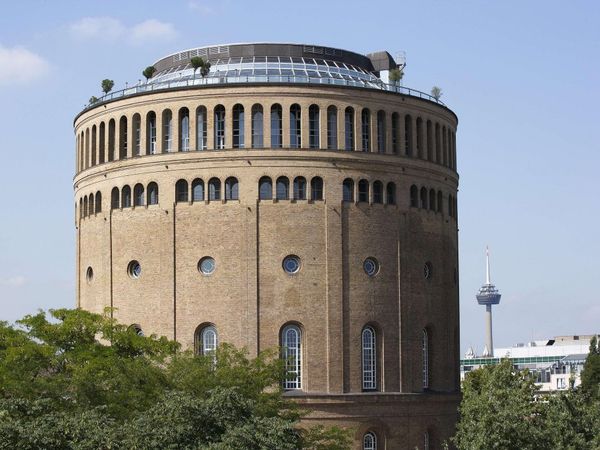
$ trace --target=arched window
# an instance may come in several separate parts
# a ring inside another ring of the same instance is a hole
[[[88,200],[87,196],[84,196],[83,199],[83,217],[87,217],[88,215]]]
[[[105,123],[101,121],[99,128],[99,147],[98,162],[100,163],[104,163],[105,161],[105,131],[106,133],[105,127]]]
[[[109,123],[108,138],[108,153],[107,158],[108,162],[113,161],[114,157],[115,145],[115,121],[114,119],[110,119]]]
[[[176,203],[183,202],[187,202],[188,200],[188,183],[185,179],[181,179],[177,181],[176,186],[176,197],[175,199]]]
[[[119,159],[127,159],[127,147],[128,143],[127,126],[127,117],[122,116],[119,122]]]
[[[138,183],[134,187],[134,206],[143,206],[144,204],[144,197],[145,199],[144,191],[144,187],[143,185]]]
[[[99,213],[102,212],[102,195],[100,191],[99,190],[96,194],[95,199],[95,213]]]
[[[264,148],[263,131],[263,107],[259,104],[255,104],[252,108],[252,144],[252,148]]]
[[[307,197],[306,180],[304,177],[296,177],[294,180],[294,184],[293,188],[294,188],[293,196],[294,200],[306,200]]]
[[[377,361],[376,338],[375,330],[372,327],[368,326],[362,330],[362,390],[377,390]]]
[[[358,183],[358,202],[369,202],[369,183],[366,179],[361,179]]]
[[[290,108],[290,148],[301,148],[302,144],[301,139],[301,107],[297,104],[293,104]]]
[[[348,202],[353,202],[354,200],[354,182],[352,179],[348,178],[343,181],[343,201]]]
[[[244,148],[245,139],[244,128],[244,107],[240,104],[236,104],[233,108],[233,148]]]
[[[316,200],[323,200],[323,181],[321,177],[313,177],[311,180],[311,200],[315,201]]]
[[[295,325],[286,325],[281,332],[281,346],[282,358],[285,363],[285,372],[286,376],[283,385],[283,389],[301,389],[302,385],[301,380],[301,365],[302,361],[301,352],[302,350],[301,345],[302,337],[300,328]]]
[[[416,135],[417,157],[419,158],[423,158],[423,121],[421,117],[416,118]]]
[[[120,205],[120,198],[119,189],[116,187],[114,187],[111,192],[111,209],[119,209]]]
[[[435,123],[435,161],[439,164],[441,164],[442,160],[441,155],[441,142],[440,127],[439,123]]]
[[[195,346],[197,354],[202,355],[209,355],[214,354],[217,348],[218,344],[218,336],[216,328],[214,325],[206,325],[208,326],[203,326],[196,330],[195,337],[196,344]]]
[[[433,161],[433,149],[434,145],[433,138],[433,129],[432,122],[428,119],[426,123],[427,143],[427,158],[429,161]]]
[[[447,135],[446,128],[444,125],[442,128],[442,151],[443,165],[446,166],[448,165],[448,161],[447,142]]]
[[[386,114],[383,110],[379,110],[377,114],[377,148],[379,153],[386,153]]]
[[[214,109],[214,149],[225,149],[225,109],[223,105],[217,105]]]
[[[454,207],[452,199],[452,195],[449,195],[448,198],[448,215],[451,217],[453,217],[454,213],[453,208]]]
[[[279,177],[276,181],[276,199],[281,200],[288,200],[289,198],[289,181],[287,177]]]
[[[188,108],[184,107],[179,110],[179,129],[180,133],[179,146],[179,151],[190,151],[190,140],[189,129],[190,131],[189,122],[189,112]]]
[[[452,167],[455,171],[457,166],[456,155],[456,135],[454,131],[451,134],[452,140],[451,138],[452,156],[451,160],[452,162]]]
[[[213,201],[220,200],[221,198],[221,183],[219,179],[217,178],[211,178],[208,185],[209,201]]]
[[[361,115],[361,150],[364,152],[369,152],[370,150],[371,129],[370,124],[370,112],[368,108],[363,108]]]
[[[202,179],[197,178],[193,180],[192,185],[192,200],[193,202],[204,201],[204,183]]]
[[[146,143],[146,147],[147,154],[157,154],[157,130],[156,113],[152,111],[147,113],[146,124],[146,132],[147,138]]]
[[[278,104],[274,104],[271,108],[271,121],[270,119],[271,127],[271,148],[282,148],[282,107]]]
[[[386,190],[386,203],[391,205],[395,205],[396,203],[396,188],[395,183],[391,182],[390,181],[387,185]]]
[[[442,213],[443,213],[443,196],[442,191],[438,191],[437,194],[437,212]]]
[[[309,148],[319,148],[320,144],[320,129],[319,131],[320,123],[320,111],[318,106],[313,104],[309,108]]]
[[[410,189],[410,206],[413,207],[417,208],[419,206],[418,193],[418,189],[416,185],[412,185]]]
[[[429,209],[433,211],[436,211],[436,193],[434,189],[430,189],[429,194]]]
[[[338,131],[337,122],[337,108],[333,105],[328,107],[327,112],[327,149],[338,149],[337,134],[337,129]]]
[[[172,113],[170,109],[165,109],[162,114],[162,122],[163,136],[162,151],[163,153],[167,152],[171,152],[173,149],[172,145],[173,141],[173,117]]]
[[[199,106],[196,110],[196,150],[203,150],[207,149],[207,111],[205,106]]]
[[[147,191],[147,204],[150,205],[154,205],[158,204],[158,198],[159,192],[157,183],[153,182],[152,182],[148,184]]]
[[[88,215],[92,216],[91,215],[95,214],[94,199],[94,194],[90,194],[88,198],[89,198],[88,209]]]
[[[413,138],[412,119],[410,115],[405,115],[405,152],[406,156],[413,156]]]
[[[392,152],[397,155],[399,152],[399,115],[398,113],[394,112],[391,117],[392,122],[391,124],[392,128],[391,130]]]
[[[430,339],[428,330],[426,328],[422,330],[422,371],[423,389],[428,389],[430,384],[429,363],[429,355],[430,345],[429,339]]]
[[[354,109],[350,107],[346,107],[344,115],[344,130],[345,134],[344,143],[344,150],[354,151]]]
[[[79,203],[79,219],[82,219],[84,217],[83,206],[83,200],[84,199],[80,198]]]
[[[127,185],[122,188],[121,195],[121,207],[124,208],[128,208],[132,206],[132,201],[131,190],[130,186]]]
[[[381,181],[375,181],[373,184],[373,203],[383,203],[383,185]]]
[[[423,209],[427,209],[428,205],[428,193],[426,188],[424,187],[422,187],[420,191],[420,207]]]
[[[228,177],[225,182],[225,200],[239,200],[239,186],[237,178],[233,177]]]
[[[267,177],[262,177],[259,181],[259,199],[262,200],[268,200],[272,199],[272,182],[271,178]]]
[[[85,162],[85,168],[88,168],[90,165],[89,150],[90,150],[89,146],[90,142],[90,132],[88,127],[85,132],[85,136],[84,140],[85,146],[85,156],[84,154]]]
[[[375,433],[371,431],[370,431],[366,433],[365,434],[363,438],[363,450],[377,450],[377,437]]]
[[[92,125],[91,140],[91,165],[94,166],[96,165],[96,152],[97,130],[96,125]]]
[[[132,119],[133,131],[133,156],[141,156],[141,117],[139,113],[134,114]]]

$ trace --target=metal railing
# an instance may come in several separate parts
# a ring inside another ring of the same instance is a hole
[[[354,80],[330,78],[317,78],[302,76],[267,75],[265,76],[247,76],[225,77],[211,76],[204,78],[190,78],[161,82],[142,83],[117,91],[111,92],[86,105],[83,111],[96,106],[99,104],[137,94],[187,87],[253,83],[310,84],[344,86],[387,91],[422,98],[446,106],[443,102],[426,93],[399,85]]]

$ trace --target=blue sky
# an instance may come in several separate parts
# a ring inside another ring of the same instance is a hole
[[[562,334],[600,332],[600,292],[593,281],[599,278],[600,222],[598,167],[600,163],[600,3],[593,1],[379,1],[309,1],[293,2],[220,0],[140,1],[19,1],[3,2],[0,18],[0,188],[3,193],[0,226],[0,320],[14,320],[37,309],[74,305],[74,263],[75,259],[72,186],[74,167],[73,118],[91,95],[100,95],[100,79],[113,78],[118,89],[141,78],[141,70],[168,53],[197,46],[230,42],[275,41],[311,43],[344,48],[364,53],[380,50],[407,52],[405,86],[427,91],[435,84],[443,88],[443,99],[459,116],[458,136],[461,312],[461,347],[463,351],[471,344],[480,353],[484,340],[484,311],[473,298],[484,279],[484,248],[489,243],[492,253],[492,278],[504,295],[494,314],[495,344],[499,346]]]

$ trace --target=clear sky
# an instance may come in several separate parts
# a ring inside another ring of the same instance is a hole
[[[166,54],[191,47],[222,43],[264,41],[315,43],[365,53],[380,50],[405,51],[408,58],[404,85],[427,92],[434,84],[443,87],[443,100],[459,117],[457,147],[460,178],[459,213],[461,312],[461,351],[471,345],[480,353],[484,342],[484,308],[477,305],[474,295],[485,279],[484,248],[489,244],[492,254],[492,279],[502,291],[502,302],[494,311],[495,344],[499,347],[555,335],[600,332],[600,289],[595,284],[600,266],[600,173],[600,3],[596,1],[352,1],[238,1],[234,0],[54,1],[0,0],[0,182],[0,320],[12,321],[39,308],[74,307],[75,241],[72,181],[74,170],[73,119],[91,95],[99,96],[101,79],[114,78],[116,90],[141,78],[141,70]]]

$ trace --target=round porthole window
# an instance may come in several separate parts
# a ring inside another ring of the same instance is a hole
[[[206,256],[208,257],[204,257],[199,261],[198,266],[198,270],[204,275],[210,275],[215,271],[216,267],[216,263],[214,259],[215,258],[210,257]]]
[[[424,275],[425,279],[430,279],[432,276],[432,265],[430,262],[426,262],[424,266]]]
[[[94,275],[93,270],[91,266],[89,266],[86,271],[86,279],[88,283],[91,283],[93,280]]]
[[[376,259],[372,257],[367,257],[363,263],[363,268],[365,272],[369,277],[372,277],[378,274],[380,268],[379,263]]]
[[[129,276],[134,279],[140,278],[141,274],[141,266],[139,262],[135,260],[132,260],[128,265],[127,271]]]
[[[282,265],[285,272],[289,274],[295,274],[299,272],[301,265],[301,261],[299,257],[294,255],[289,255],[284,258]]]

